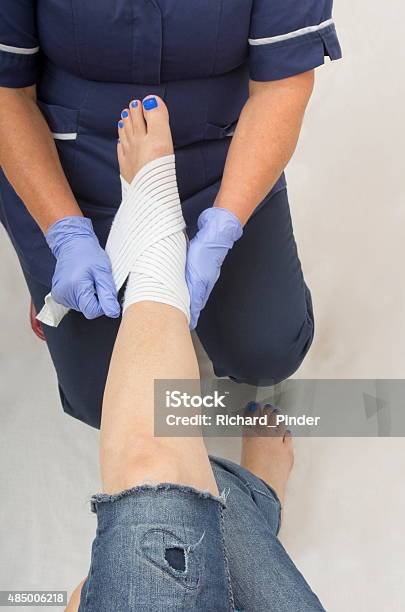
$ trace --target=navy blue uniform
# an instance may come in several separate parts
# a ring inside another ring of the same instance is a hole
[[[157,93],[168,104],[176,153],[179,188],[190,238],[195,233],[198,214],[213,203],[219,188],[231,137],[248,95],[248,80],[267,81],[285,78],[323,64],[325,55],[337,60],[341,54],[331,14],[333,0],[113,0],[2,0],[0,7],[0,86],[19,88],[37,84],[38,102],[55,139],[62,165],[83,213],[91,219],[103,246],[121,196],[116,150],[116,123],[121,111],[131,99]],[[215,366],[217,374],[256,384],[267,384],[286,378],[298,368],[313,339],[313,318],[309,291],[305,286],[293,236],[284,175],[247,223],[244,235],[226,259],[221,276],[200,319],[197,332]],[[89,322],[80,313],[71,312],[57,329],[45,328],[48,344],[56,368],[64,410],[88,423],[98,426],[106,374],[119,322],[105,318]],[[50,289],[55,262],[41,232],[4,176],[0,176],[1,218],[16,249],[37,309]]]

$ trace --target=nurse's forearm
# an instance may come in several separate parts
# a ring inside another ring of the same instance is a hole
[[[35,86],[25,89],[14,89],[0,88],[0,164],[7,178],[38,224],[44,232],[56,221],[66,216],[77,216],[82,215],[62,169],[55,144],[48,126],[35,102]]]
[[[250,82],[250,97],[243,110],[230,147],[220,191],[214,205],[229,209],[245,224],[259,203],[264,199],[284,170],[296,147],[306,107],[313,89],[315,72],[311,71],[286,79],[266,83]]]

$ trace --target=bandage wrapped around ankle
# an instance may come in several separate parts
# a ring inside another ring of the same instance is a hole
[[[171,305],[183,311],[189,321],[190,298],[185,279],[186,249],[185,223],[183,218],[177,184],[174,155],[161,158],[146,165],[136,176],[130,186],[122,179],[124,200],[115,218],[106,248],[112,262],[113,276],[119,288],[128,279],[123,308],[140,301],[155,301]]]
[[[186,249],[185,223],[183,218],[177,184],[174,155],[169,155],[148,163],[139,171],[130,185],[121,177],[123,200],[114,220],[106,246],[106,251],[111,261],[114,281],[118,291],[128,279],[123,306],[124,310],[133,303],[144,301],[153,301],[168,304],[181,310],[190,321],[190,299],[185,279]],[[50,293],[45,300],[45,305],[37,317],[43,323],[56,327],[69,310],[54,301]]]

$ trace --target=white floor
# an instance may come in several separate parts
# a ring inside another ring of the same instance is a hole
[[[384,4],[383,29],[380,4],[339,0],[335,13],[347,59],[319,72],[317,89],[309,111],[299,149],[289,172],[290,194],[297,237],[308,283],[312,288],[317,316],[317,339],[298,376],[305,378],[403,378],[405,370],[403,263],[405,259],[402,150],[405,134],[400,100],[404,95],[402,40],[403,4],[397,0]],[[5,237],[0,232],[0,338],[0,589],[71,589],[86,573],[95,522],[88,510],[87,498],[97,489],[97,433],[64,416],[60,410],[54,377],[46,347],[30,333],[27,320],[28,300],[16,259]],[[296,442],[296,466],[291,483],[282,534],[283,542],[330,612],[400,612],[405,610],[405,487],[405,441],[400,439],[301,439]],[[236,459],[237,449],[228,446],[216,450]]]
[[[0,302],[1,321],[0,442],[0,589],[46,589],[71,590],[88,569],[90,544],[94,534],[95,520],[89,512],[87,502],[91,494],[98,489],[97,462],[97,433],[61,413],[54,377],[45,346],[30,332],[27,320],[27,295],[11,249],[6,242],[1,247],[3,291]],[[296,467],[292,478],[282,533],[282,541],[330,612],[399,612],[405,609],[404,521],[405,493],[402,484],[405,471],[405,447],[402,439],[298,439],[296,443]],[[237,459],[238,449],[232,440],[213,445],[215,452]]]

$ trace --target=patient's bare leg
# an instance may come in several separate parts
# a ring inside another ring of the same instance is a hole
[[[104,492],[112,493],[144,483],[172,482],[191,486],[218,494],[217,488],[202,438],[155,438],[153,433],[154,425],[154,379],[199,379],[198,366],[186,318],[182,312],[170,306],[151,302],[131,305],[125,312],[115,346],[105,392],[101,430],[101,467]]]
[[[147,482],[151,483],[168,482],[188,485],[217,494],[218,492],[203,440],[199,438],[154,438],[154,380],[159,379],[199,379],[198,365],[185,314],[177,308],[157,302],[141,301],[126,308],[116,342],[110,367],[104,399],[101,432],[101,468],[104,491],[112,493]],[[167,107],[159,97],[153,96],[146,105],[136,101],[130,104],[119,127],[118,157],[122,176],[128,184],[145,164],[173,152]],[[184,250],[178,261],[172,260],[172,267],[184,265],[185,241],[175,247]],[[132,293],[131,283],[138,281],[136,274],[128,280],[130,298]],[[184,270],[175,270],[177,277],[184,278]]]
[[[101,428],[100,461],[103,489],[105,493],[113,494],[143,484],[169,483],[186,485],[218,495],[217,487],[202,438],[154,438],[154,380],[159,379],[199,379],[199,370],[185,312],[168,304],[145,300],[126,306],[111,361],[104,397]],[[167,109],[162,100],[156,96],[157,107],[146,110],[139,100],[130,104],[119,127],[120,142],[117,148],[121,175],[128,187],[135,175],[148,163],[160,157],[170,155],[173,150]],[[66,611],[75,612],[78,608],[82,582],[72,596]],[[130,285],[137,281],[135,273],[129,280]],[[131,285],[130,296],[136,293]]]

